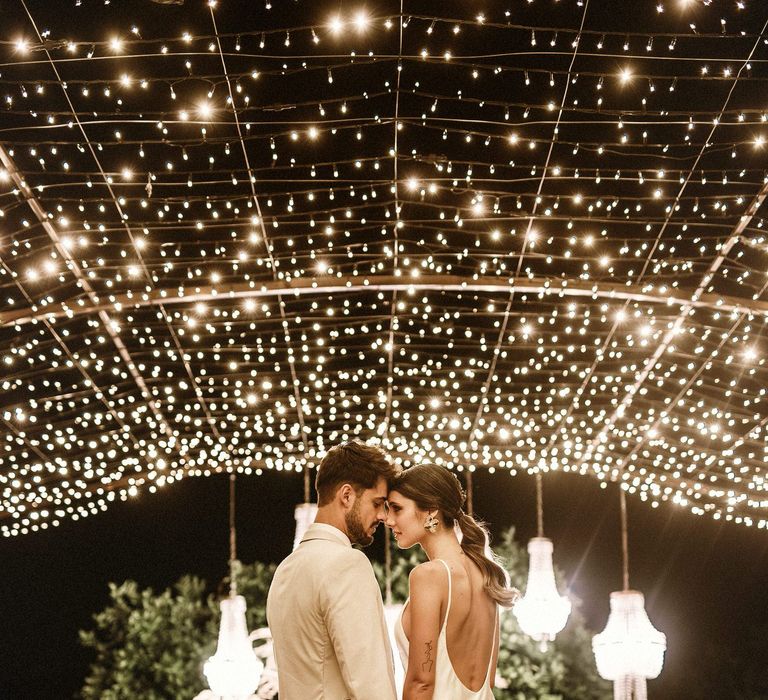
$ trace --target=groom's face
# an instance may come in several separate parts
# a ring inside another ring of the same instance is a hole
[[[386,518],[385,507],[387,495],[387,486],[385,478],[380,478],[376,486],[370,489],[365,489],[357,496],[351,508],[345,513],[345,522],[348,535],[352,543],[367,546],[373,542],[375,531],[379,524]]]

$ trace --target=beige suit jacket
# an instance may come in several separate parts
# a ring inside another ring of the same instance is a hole
[[[363,553],[352,548],[346,535],[334,527],[323,524],[314,524],[309,527],[297,549],[277,567],[268,595],[267,616],[274,643],[275,658],[278,671],[280,700],[396,700],[392,655],[385,623],[381,595],[370,563]]]

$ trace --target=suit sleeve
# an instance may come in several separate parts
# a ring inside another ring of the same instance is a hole
[[[335,652],[344,681],[354,700],[396,700],[392,654],[383,613],[381,595],[370,564],[364,554],[351,549],[350,556],[341,569],[326,578],[322,594],[323,613],[329,636]]]

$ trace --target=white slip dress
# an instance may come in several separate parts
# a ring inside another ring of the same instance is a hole
[[[491,676],[494,654],[497,642],[498,612],[498,605],[496,609],[496,617],[493,629],[494,638],[486,676],[483,684],[480,689],[474,691],[465,686],[456,674],[449,657],[447,646],[447,623],[451,608],[452,588],[451,573],[448,565],[445,561],[437,559],[445,566],[448,576],[448,599],[446,612],[437,641],[435,675],[435,683],[433,697],[437,700],[494,700],[491,684]],[[409,642],[405,634],[402,623],[403,614],[410,600],[407,600],[395,625],[395,637],[403,666],[407,671],[409,651]]]

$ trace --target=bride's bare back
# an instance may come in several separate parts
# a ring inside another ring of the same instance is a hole
[[[485,591],[482,572],[467,556],[461,556],[441,559],[448,565],[451,572],[451,601],[446,630],[446,644],[450,662],[459,681],[471,691],[478,691],[484,683],[491,662],[491,669],[495,672],[498,650],[495,641],[498,637],[497,606]],[[441,628],[444,623],[448,602],[449,585],[447,573],[439,560],[420,565],[423,567],[434,567],[443,574],[430,576],[431,583],[440,587],[441,608],[440,613]],[[407,638],[412,639],[410,605],[403,611],[402,626]]]

